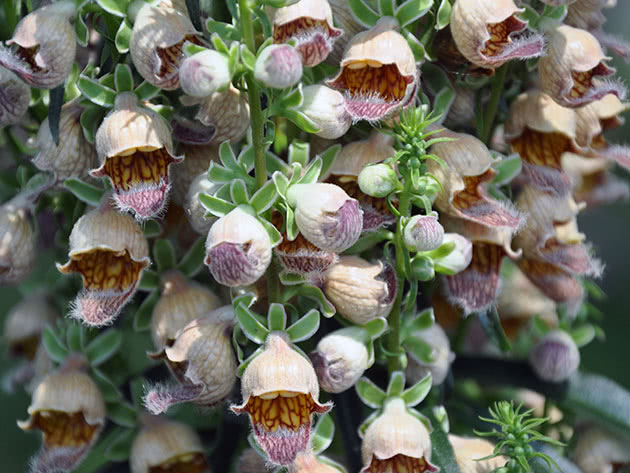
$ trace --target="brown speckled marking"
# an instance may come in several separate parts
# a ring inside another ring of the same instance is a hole
[[[527,258],[521,258],[518,262],[518,266],[533,284],[537,287],[548,297],[555,301],[560,303],[577,301],[581,299],[583,292],[582,287],[578,280],[568,273],[552,264]]]
[[[95,250],[88,252],[73,256],[69,271],[78,272],[82,275],[85,289],[126,291],[137,283],[141,270],[145,267],[144,263],[132,261],[127,250],[120,252],[116,252],[109,250]]]
[[[195,452],[176,456],[167,460],[159,465],[149,467],[148,473],[201,473],[209,470],[208,465],[203,454]]]
[[[398,454],[390,458],[381,460],[375,457],[373,457],[369,467],[367,470],[371,473],[422,473],[428,470],[428,465],[424,458],[415,458],[400,454]]]
[[[114,188],[118,191],[128,191],[139,183],[156,184],[167,177],[168,167],[174,160],[169,154],[165,148],[161,148],[150,152],[139,151],[127,156],[115,156],[107,158],[104,167],[104,172],[111,178]]]
[[[316,20],[312,18],[305,17],[301,17],[295,20],[279,26],[274,25],[273,30],[273,42],[277,44],[285,42],[297,35],[302,34],[306,31],[316,29],[323,31],[330,37],[337,37],[340,33],[330,28],[328,24],[325,20]]]
[[[196,35],[186,35],[183,40],[168,47],[164,48],[156,47],[156,53],[160,60],[159,70],[156,74],[157,77],[164,80],[174,74],[177,74],[179,66],[184,56],[182,49],[185,42],[187,41],[202,46],[203,44]]]
[[[358,69],[352,69],[348,67],[344,67],[341,76],[335,81],[336,86],[348,90],[351,95],[361,95],[376,94],[381,98],[387,101],[397,101],[402,100],[405,96],[407,85],[413,81],[413,77],[405,77],[400,74],[398,67],[394,64],[387,64],[380,67],[373,67],[369,65]]]
[[[18,45],[15,51],[15,55],[21,60],[28,64],[32,72],[36,73],[44,71],[35,61],[35,56],[41,46],[37,45],[29,48],[26,48]]]
[[[278,395],[272,399],[265,399],[261,397],[251,396],[245,408],[251,418],[252,424],[259,424],[263,426],[266,431],[273,432],[279,428],[283,427],[296,432],[301,426],[309,424],[311,415],[316,409],[316,405],[310,394],[292,393],[282,391],[279,393],[269,393]]]
[[[80,447],[90,444],[96,432],[100,429],[100,425],[91,425],[87,423],[82,412],[70,413],[55,411],[44,410],[38,412],[33,415],[33,428],[41,430],[44,436],[44,445],[46,448],[61,447]]]
[[[519,153],[523,160],[533,165],[544,166],[560,170],[562,169],[561,162],[561,158],[562,154],[573,149],[570,138],[560,133],[542,133],[525,128],[521,136],[513,140],[511,144],[514,151]]]
[[[340,187],[351,197],[359,201],[362,206],[367,205],[388,216],[393,216],[385,198],[376,198],[363,193],[360,189],[356,176],[333,175],[326,180],[326,182],[332,183]],[[397,208],[397,204],[394,201],[393,205]]]
[[[487,57],[491,57],[499,55],[510,41],[509,37],[512,33],[520,31],[524,29],[524,23],[513,16],[511,16],[499,23],[489,24],[487,30],[490,35],[490,37],[483,46],[480,52],[480,54]]]
[[[495,173],[491,168],[487,171],[479,176],[469,176],[463,177],[465,188],[454,196],[452,203],[455,208],[462,210],[468,209],[485,199],[480,186],[483,182],[490,181],[494,177]]]
[[[21,339],[14,342],[10,343],[9,349],[12,356],[19,357],[24,357],[30,360],[34,360],[40,341],[40,335],[32,335],[32,336]]]

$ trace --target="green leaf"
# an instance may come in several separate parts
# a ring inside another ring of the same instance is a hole
[[[137,97],[139,101],[148,101],[156,96],[160,93],[160,89],[154,86],[150,83],[144,80],[139,86],[134,89],[134,93]]]
[[[113,0],[96,0],[99,6],[108,13],[123,18],[126,16],[126,2]]]
[[[203,27],[201,22],[201,18],[200,1],[198,0],[186,0],[187,13],[195,29],[199,31],[203,31]]]
[[[84,20],[81,8],[78,8],[77,15],[75,23],[75,31],[78,44],[83,47],[87,47],[89,39],[89,30]]]
[[[373,340],[379,337],[386,331],[388,326],[387,321],[384,317],[379,317],[372,320],[363,325],[362,328],[366,330],[372,340]]]
[[[565,5],[556,6],[546,5],[545,6],[542,13],[542,17],[554,20],[558,22],[562,22],[565,18],[567,14],[568,7]]]
[[[319,126],[313,121],[300,111],[292,109],[285,109],[280,111],[279,115],[284,117],[288,119],[292,122],[302,130],[308,133],[316,133],[320,131]]]
[[[155,290],[145,298],[140,306],[137,310],[134,316],[134,330],[139,332],[149,330],[151,326],[151,323],[153,310],[160,296],[159,291]]]
[[[229,55],[229,49],[226,44],[218,34],[215,33],[211,35],[211,42],[216,50],[222,54]],[[191,44],[193,43],[188,43],[188,45],[184,47],[185,53],[188,46],[192,49],[193,48],[199,51],[208,48],[201,48],[198,46]]]
[[[201,269],[203,267],[205,254],[205,237],[200,237],[190,248],[178,264],[177,268],[187,276],[191,278],[195,276]]]
[[[522,167],[520,155],[516,154],[504,158],[493,167],[497,173],[492,181],[495,185],[502,186],[511,182],[516,176],[520,174]]]
[[[138,289],[146,291],[151,291],[157,289],[159,286],[159,278],[158,274],[154,271],[145,269],[142,274],[140,281],[138,285]]]
[[[321,157],[316,157],[305,170],[299,181],[299,183],[311,184],[317,182],[320,175],[323,163]]]
[[[412,407],[417,405],[425,399],[431,389],[432,383],[432,376],[430,372],[428,374],[402,393],[402,397],[408,407]]]
[[[393,17],[395,13],[395,5],[393,0],[379,0],[378,2],[379,10],[382,16],[391,16]]]
[[[348,2],[354,17],[363,27],[370,28],[376,24],[380,17],[380,15],[372,9],[370,5],[365,2],[361,0],[349,0]]]
[[[299,163],[303,168],[307,166],[309,159],[309,154],[310,147],[309,143],[304,142],[295,140],[289,145],[288,154],[288,162],[290,166],[294,163]]]
[[[144,222],[143,227],[143,232],[146,238],[153,238],[159,236],[163,230],[159,222],[153,219],[149,219]]]
[[[434,311],[432,307],[426,309],[421,312],[414,318],[408,323],[407,330],[410,334],[412,332],[425,330],[429,328],[434,325],[435,321]]]
[[[125,54],[129,51],[129,47],[132,31],[132,27],[127,18],[125,18],[121,23],[117,32],[114,40],[117,51],[121,54]]]
[[[91,376],[94,381],[97,385],[105,401],[114,403],[120,400],[122,395],[111,379],[105,375],[102,371],[96,368],[92,368],[91,372]]]
[[[295,218],[295,216],[292,207],[286,206],[286,214],[285,229],[288,241],[293,241],[296,239],[299,232]]]
[[[104,107],[113,107],[114,105],[116,95],[116,91],[102,84],[95,80],[80,74],[77,84],[83,95],[94,104]]]
[[[387,389],[387,397],[397,397],[401,395],[405,386],[405,374],[401,371],[396,371],[391,374]]]
[[[253,195],[249,202],[249,203],[254,209],[257,214],[261,214],[267,211],[275,202],[278,196],[275,185],[273,181],[269,180]]]
[[[570,334],[573,339],[578,347],[581,348],[587,345],[594,339],[596,335],[596,331],[594,326],[590,324],[586,324],[572,330]]]
[[[306,282],[306,278],[300,274],[292,273],[285,271],[279,273],[279,278],[282,285],[288,286],[304,284]]]
[[[340,143],[335,145],[331,146],[324,151],[320,156],[322,160],[322,166],[320,172],[320,176],[325,176],[330,168],[334,162],[341,149]]]
[[[279,245],[283,241],[282,235],[275,227],[272,223],[261,217],[257,217],[258,220],[263,226],[267,232],[270,238],[272,247]]]
[[[100,334],[88,344],[85,350],[85,354],[90,362],[91,366],[98,366],[104,363],[118,351],[122,343],[122,333],[116,329],[108,329]]]
[[[82,350],[82,326],[77,322],[70,320],[66,328],[66,341],[69,351],[78,352]]]
[[[234,204],[239,205],[245,205],[249,204],[249,198],[247,188],[243,180],[241,179],[233,180],[230,186],[230,192],[231,198]]]
[[[85,138],[89,143],[94,144],[96,131],[102,120],[104,115],[104,111],[98,107],[91,106],[85,108],[80,117],[80,122],[82,129],[83,134]]]
[[[312,431],[312,437],[313,453],[316,455],[326,450],[330,445],[334,437],[335,425],[330,414],[326,413],[320,417]]]
[[[395,15],[400,25],[401,29],[409,25],[426,14],[430,9],[433,4],[433,0],[408,0],[401,4],[397,9]]]
[[[131,69],[128,65],[124,64],[117,64],[115,70],[114,76],[115,86],[117,92],[129,92],[133,91],[133,77]]]
[[[250,310],[241,303],[235,308],[235,313],[238,321],[243,332],[249,339],[256,343],[260,344],[264,343],[269,331],[256,317]]]
[[[443,430],[433,415],[430,409],[427,409],[422,412],[427,415],[433,425],[433,429],[430,435],[432,451],[431,461],[440,467],[440,473],[460,473],[453,449],[449,441],[447,433]]]
[[[68,179],[64,182],[64,186],[76,197],[80,200],[92,206],[98,206],[105,192],[105,190],[87,183],[78,179]]]
[[[368,406],[376,409],[381,407],[386,397],[386,393],[366,377],[362,377],[355,385],[356,391],[362,402]]]
[[[62,363],[65,359],[69,353],[68,349],[64,345],[63,343],[54,332],[50,327],[45,327],[42,333],[42,338],[44,346],[50,358],[54,361],[58,363]]]
[[[491,308],[487,311],[478,313],[478,319],[484,331],[489,338],[493,340],[498,347],[505,353],[511,351],[511,344],[504,331],[503,327],[500,322],[499,316],[496,308]]]
[[[48,122],[51,135],[56,145],[59,146],[59,125],[61,110],[63,104],[65,88],[61,85],[49,91],[49,99]]]
[[[416,62],[422,62],[425,60],[426,54],[425,48],[423,44],[414,34],[407,30],[403,30],[402,33],[411,49],[414,55]]]
[[[217,33],[221,37],[229,41],[241,41],[241,35],[238,29],[234,25],[209,19],[206,23],[206,27],[209,34]],[[251,51],[247,50],[249,54],[253,57],[255,63],[255,57]],[[242,49],[246,49],[246,47],[243,43],[241,46]],[[246,57],[243,55],[243,51],[241,51],[243,59]]]
[[[442,0],[439,8],[437,13],[437,17],[435,27],[436,30],[440,30],[444,28],[450,24],[450,19],[452,8],[451,4],[449,0]]]
[[[306,284],[299,287],[299,294],[312,300],[318,303],[320,310],[324,316],[330,318],[337,312],[333,304],[331,304],[325,296],[323,292],[319,287]]]
[[[309,339],[316,333],[319,328],[320,322],[320,315],[318,311],[314,309],[312,309],[299,319],[286,330],[286,332],[293,343],[301,342]]]
[[[418,362],[424,364],[430,364],[435,362],[435,353],[432,347],[424,340],[413,335],[409,335],[404,339],[403,345],[408,354]]]
[[[283,305],[278,303],[273,303],[269,306],[268,313],[267,323],[269,331],[283,331],[286,327],[286,312]]]
[[[250,71],[254,71],[256,60],[256,56],[249,50],[245,44],[241,44],[240,56],[242,62]],[[208,21],[213,21],[212,19]]]
[[[131,448],[136,432],[134,428],[129,428],[115,427],[119,430],[116,435],[111,437],[111,441],[106,444],[104,453],[104,457],[113,462],[120,462],[125,461],[130,457]]]
[[[175,250],[171,242],[167,239],[160,239],[155,241],[153,249],[154,260],[157,266],[158,272],[163,272],[174,268],[176,264]]]
[[[517,14],[520,18],[528,22],[528,26],[532,29],[536,30],[541,17],[540,16],[535,9],[528,5],[523,5],[524,12]]]
[[[290,91],[284,93],[277,101],[274,105],[280,109],[282,108],[293,109],[297,108],[301,106],[303,102],[303,96],[302,87],[301,83],[298,87]],[[304,165],[306,163],[301,163]],[[288,162],[291,163],[291,161]]]
[[[451,106],[455,99],[455,92],[452,87],[449,86],[444,88],[438,92],[434,99],[433,110],[437,117],[438,116],[446,117]]]
[[[286,193],[289,185],[289,181],[283,173],[279,171],[275,171],[272,176],[272,180],[276,188],[276,192],[283,197],[286,198]]]
[[[137,418],[137,413],[131,404],[125,401],[121,401],[119,402],[107,404],[107,417],[117,424],[124,427],[133,428],[136,426]]]
[[[199,195],[199,199],[204,208],[210,212],[213,216],[220,217],[224,216],[233,210],[237,206],[230,202],[212,195],[202,193]]]

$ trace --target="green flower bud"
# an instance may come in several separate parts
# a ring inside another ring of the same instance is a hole
[[[358,183],[362,192],[370,196],[381,198],[385,197],[398,188],[399,182],[395,172],[388,164],[381,163],[365,167],[360,173],[358,177]]]
[[[284,44],[278,45],[277,44],[266,47],[257,58],[255,65],[254,74],[255,78],[270,88],[282,89],[290,87],[298,83],[302,76],[302,63],[300,55],[292,46]]]

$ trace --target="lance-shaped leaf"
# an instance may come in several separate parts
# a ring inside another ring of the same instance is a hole
[[[252,197],[249,202],[249,203],[254,209],[257,214],[261,214],[267,211],[275,202],[278,196],[275,185],[274,181],[267,181]]]
[[[159,272],[163,272],[173,268],[176,266],[175,250],[171,242],[166,239],[160,239],[155,242],[153,250],[154,261],[155,261]]]
[[[128,65],[124,64],[117,64],[115,70],[114,75],[115,87],[118,93],[122,92],[133,91],[133,77],[131,69]]]
[[[267,324],[269,331],[283,331],[286,327],[286,312],[283,305],[278,303],[273,303],[269,305],[268,313]]]
[[[139,331],[144,331],[150,329],[153,310],[159,298],[159,291],[155,290],[148,296],[144,300],[140,306],[137,310],[134,317],[134,330]]]
[[[589,344],[595,337],[596,335],[596,330],[594,326],[590,324],[585,324],[572,330],[571,330],[570,334],[579,349]]]
[[[280,244],[283,240],[282,235],[275,227],[271,222],[262,217],[257,217],[257,219],[263,226],[267,232],[271,242],[271,246],[274,247]]]
[[[386,331],[388,326],[387,321],[384,317],[378,317],[368,322],[361,327],[366,330],[370,338],[374,340],[378,338]]]
[[[323,163],[321,157],[316,157],[309,165],[305,170],[298,182],[303,184],[307,184],[316,183],[320,176]]]
[[[104,116],[104,110],[99,107],[91,105],[86,107],[82,113],[80,118],[80,122],[83,134],[85,138],[89,143],[94,144],[96,131]]]
[[[154,86],[150,83],[144,80],[139,86],[134,89],[134,93],[138,98],[139,101],[146,101],[152,99],[160,93],[160,89]]]
[[[444,28],[450,24],[450,20],[452,8],[451,2],[448,0],[441,0],[441,3],[438,9],[435,26],[435,30],[440,30]]]
[[[89,30],[85,22],[84,17],[83,7],[87,2],[83,2],[77,9],[77,13],[75,23],[75,30],[77,41],[81,47],[88,47],[89,35]]]
[[[105,375],[102,371],[97,368],[92,368],[91,373],[91,377],[98,386],[104,400],[111,403],[119,401],[122,395],[111,379]]]
[[[335,425],[329,412],[320,417],[312,431],[312,439],[313,453],[316,455],[326,450],[330,445],[334,437]]]
[[[177,269],[184,273],[187,276],[192,278],[200,271],[203,266],[203,262],[205,254],[205,237],[200,237],[190,248],[188,251],[177,265]]]
[[[143,226],[143,230],[145,237],[149,238],[153,238],[159,236],[162,232],[162,228],[159,222],[153,219],[149,219],[144,222]]]
[[[226,215],[234,209],[236,205],[224,199],[214,196],[207,194],[203,193],[199,195],[199,199],[204,208],[210,212],[213,215],[217,217],[222,217]]]
[[[394,16],[395,12],[395,4],[393,0],[379,0],[378,3],[379,10],[382,16]]]
[[[478,313],[477,317],[486,335],[504,352],[509,352],[511,349],[511,344],[505,333],[498,314],[497,309],[494,307],[482,312]]]
[[[105,445],[104,456],[106,458],[110,461],[117,462],[121,462],[126,460],[129,458],[134,437],[135,437],[136,431],[134,428],[116,427],[116,434],[108,439],[112,439]]]
[[[403,346],[408,354],[414,358],[417,362],[425,364],[430,364],[435,362],[435,351],[426,341],[413,335],[408,335],[403,342]]]
[[[88,344],[85,350],[85,353],[91,365],[96,367],[102,364],[112,357],[119,350],[122,343],[122,333],[116,329],[108,329],[100,334]]]
[[[96,0],[97,4],[104,10],[108,13],[123,18],[126,16],[126,10],[127,2],[120,0]]]
[[[492,183],[499,186],[505,185],[509,183],[517,176],[521,173],[522,165],[519,154],[515,154],[504,158],[492,167],[497,171]]]
[[[111,88],[106,86],[95,80],[84,75],[80,75],[77,84],[83,95],[94,104],[104,107],[113,107],[114,105],[116,95],[116,91]]]
[[[107,417],[111,419],[115,423],[123,427],[134,428],[137,422],[137,412],[132,405],[125,401],[121,401],[113,403],[107,403]]]
[[[50,133],[56,145],[59,146],[59,125],[61,110],[64,100],[64,94],[65,90],[63,84],[49,91],[49,107],[48,116]]]
[[[82,345],[83,337],[82,330],[83,330],[82,326],[77,322],[72,321],[68,321],[68,324],[66,328],[66,343],[69,350],[74,352],[81,351],[83,347]]]
[[[286,330],[286,332],[289,336],[290,340],[295,343],[307,340],[315,334],[319,328],[320,322],[320,315],[318,311],[314,309],[312,309],[299,319]]]
[[[302,142],[295,140],[289,145],[289,149],[288,160],[289,164],[298,163],[303,167],[307,166],[309,158],[309,152],[310,146],[308,143]]]
[[[316,133],[320,131],[319,126],[312,120],[299,110],[291,109],[283,109],[277,115],[287,118],[302,130],[308,133]]]
[[[242,331],[249,339],[256,343],[260,344],[264,343],[269,331],[258,319],[251,310],[241,303],[236,306],[235,310],[236,316]]]
[[[242,345],[246,344],[248,340],[244,334],[243,334],[241,329],[239,325],[236,325],[232,331],[232,344],[237,356],[238,363],[242,363],[244,354],[243,350],[241,346]]]
[[[366,377],[362,377],[356,384],[355,387],[356,391],[362,402],[368,406],[376,409],[381,407],[386,397],[386,393]]]
[[[130,38],[131,40],[132,27],[127,18],[125,18],[121,23],[116,33],[114,42],[117,50],[120,54],[126,54],[129,50]]]
[[[396,371],[391,374],[387,389],[387,397],[396,397],[401,395],[403,391],[405,384],[405,374],[401,371]]]
[[[234,25],[209,19],[206,23],[206,28],[210,34],[217,33],[221,37],[226,39],[230,41],[240,41],[241,37],[240,31]],[[249,50],[247,51],[253,55]],[[255,55],[254,57],[254,63],[255,61]]]
[[[247,188],[242,179],[237,179],[231,182],[230,189],[230,195],[233,203],[237,205],[245,205],[249,204],[249,198]]]
[[[405,321],[405,333],[411,334],[416,331],[426,330],[427,329],[434,325],[435,321],[434,311],[432,307],[430,307],[420,312],[417,316],[412,319]]]
[[[43,343],[47,353],[52,360],[58,363],[62,363],[65,359],[69,352],[61,340],[50,327],[45,327],[42,333],[42,337]]]
[[[153,291],[159,287],[159,276],[155,271],[151,270],[143,270],[142,276],[138,285],[138,290],[149,291]]]
[[[426,14],[430,9],[433,4],[433,0],[407,0],[396,9],[395,16],[399,23],[401,28],[409,25]]]
[[[417,405],[425,399],[431,389],[432,383],[432,376],[429,372],[428,374],[412,386],[404,391],[403,390],[402,397],[405,402],[407,406],[412,407]]]
[[[326,175],[340,151],[341,149],[341,144],[336,144],[329,147],[324,152],[319,155],[322,161],[322,165],[320,171],[320,175]]]
[[[372,7],[362,0],[349,0],[348,2],[353,14],[354,18],[363,26],[367,28],[374,26],[381,16],[378,13],[372,9]]]
[[[336,313],[336,309],[332,303],[326,298],[323,292],[319,287],[307,284],[301,286],[297,286],[297,292],[301,295],[310,299],[314,301],[318,304],[323,315],[328,318],[332,317]]]

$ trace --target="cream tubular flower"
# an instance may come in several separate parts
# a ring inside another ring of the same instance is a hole
[[[37,237],[31,222],[30,211],[15,199],[0,206],[0,285],[18,284],[28,277],[35,265],[37,257]]]
[[[541,56],[544,49],[544,38],[536,33],[524,33],[527,27],[527,23],[516,16],[525,10],[517,7],[513,0],[457,0],[453,6],[450,24],[450,29],[457,47],[461,53],[468,61],[481,68],[494,69],[513,59],[518,59],[522,60]]]
[[[448,438],[455,454],[455,459],[459,468],[462,473],[490,473],[494,470],[503,466],[507,461],[503,456],[499,456],[485,460],[480,460],[486,457],[491,456],[494,452],[494,445],[485,439],[460,437],[449,433]]]
[[[69,23],[76,13],[76,8],[74,2],[68,1],[60,1],[55,3],[41,7],[24,17],[17,26],[12,37],[7,43],[9,49],[0,46],[0,64],[16,73],[23,80],[32,87],[51,89],[63,84],[72,69],[76,51],[76,36],[73,26]]]
[[[9,311],[5,318],[4,325],[3,339],[7,344],[11,355],[17,357],[24,357],[31,361],[34,360],[39,346],[42,332],[45,327],[52,327],[60,315],[55,308],[47,298],[41,295],[36,295],[25,299],[20,302]]]
[[[396,31],[398,25],[392,17],[383,17],[369,30],[355,35],[347,46],[340,65],[341,69],[335,78],[327,82],[328,85],[344,93],[346,108],[353,121],[366,120],[370,122],[376,122],[391,116],[401,108],[414,100],[420,80],[413,53],[405,38]]]
[[[11,71],[0,65],[0,87],[4,93],[0,97],[0,127],[17,124],[27,112],[30,100],[30,88]]]
[[[290,346],[283,333],[273,332],[266,339],[263,352],[251,361],[245,371],[241,380],[241,386],[243,403],[239,406],[234,405],[230,408],[237,414],[246,412],[250,418],[255,438],[267,455],[270,462],[277,465],[289,465],[294,461],[298,453],[303,452],[310,448],[311,417],[313,413],[325,413],[331,408],[331,404],[319,404],[319,386],[315,370],[309,361]]]

